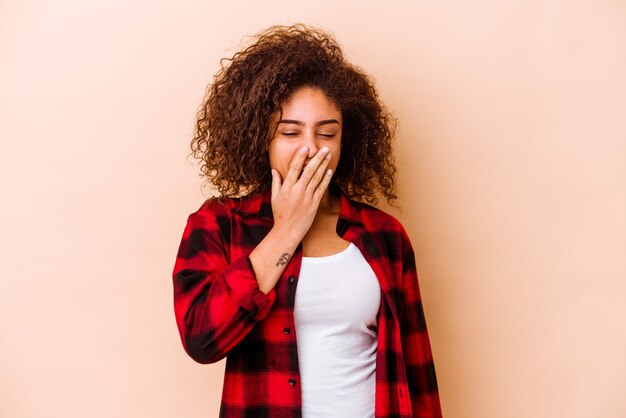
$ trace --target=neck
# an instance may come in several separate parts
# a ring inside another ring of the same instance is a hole
[[[334,213],[339,211],[340,201],[339,197],[331,194],[328,188],[327,188],[322,197],[319,205],[317,213],[322,214]]]

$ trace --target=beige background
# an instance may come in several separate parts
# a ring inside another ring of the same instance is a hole
[[[393,212],[403,221],[413,241],[446,418],[617,418],[626,416],[626,304],[626,4],[622,0],[377,2],[347,1],[200,2],[126,1],[89,2],[3,1],[0,5],[1,232],[2,274],[0,296],[0,417],[217,417],[224,363],[201,366],[185,355],[176,330],[172,302],[171,273],[186,217],[204,201],[194,160],[186,158],[196,110],[220,58],[237,51],[243,38],[271,24],[301,21],[320,25],[334,32],[349,58],[375,77],[382,97],[401,119],[398,142],[402,212]]]

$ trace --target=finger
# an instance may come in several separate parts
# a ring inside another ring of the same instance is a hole
[[[324,161],[326,157],[329,153],[328,147],[324,147],[319,150],[315,156],[311,159],[304,169],[300,178],[307,186],[313,177],[319,167],[320,164]]]
[[[326,169],[326,170],[321,180],[314,193],[314,195],[317,199],[321,199],[329,184],[331,179],[332,179],[333,171],[332,169]]]
[[[275,169],[271,169],[272,179],[271,190],[271,194],[272,200],[274,200],[280,190],[281,186],[281,177],[280,173],[276,170]]]
[[[314,192],[323,178],[326,172],[326,170],[333,156],[329,153],[324,157],[319,165],[316,170],[307,186],[308,191]]]
[[[297,181],[305,161],[308,154],[308,147],[304,146],[297,153],[291,160],[289,170],[285,179],[283,183],[288,183],[293,184]]]

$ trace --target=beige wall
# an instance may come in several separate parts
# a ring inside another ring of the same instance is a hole
[[[196,108],[221,57],[235,52],[243,36],[275,23],[310,22],[334,31],[350,59],[375,76],[381,95],[401,119],[398,143],[402,212],[394,212],[407,227],[414,245],[446,418],[609,418],[625,416],[626,361],[626,4],[622,1],[478,1],[410,2],[316,1],[232,2],[218,7],[207,2],[122,1],[98,2],[68,1],[15,1],[0,4],[0,40],[1,232],[2,274],[0,293],[0,417],[217,417],[224,363],[202,366],[185,356],[175,326],[170,275],[186,218],[203,200],[194,160],[185,160]]]

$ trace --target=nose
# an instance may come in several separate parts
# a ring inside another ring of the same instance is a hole
[[[306,132],[303,136],[303,144],[301,145],[306,145],[309,149],[308,157],[307,161],[315,156],[319,150],[319,145],[314,132]]]

